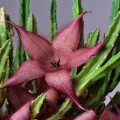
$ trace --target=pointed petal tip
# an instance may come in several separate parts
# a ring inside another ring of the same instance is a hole
[[[75,98],[71,98],[79,108],[85,111],[87,111],[87,109],[86,109],[80,105],[81,104],[77,101],[77,97],[75,100]]]
[[[117,115],[113,113],[106,107],[104,110],[104,111],[100,117],[99,120],[120,120],[120,119]]]
[[[31,58],[36,59],[40,61],[42,61],[44,58],[44,60],[48,60],[53,53],[53,49],[52,49],[51,45],[48,40],[47,40],[41,36],[37,34],[30,32],[24,29],[18,25],[10,21],[7,21],[7,23],[11,24],[16,30],[20,39],[21,43],[21,44],[26,52],[28,53]]]
[[[5,89],[7,85],[4,83],[1,87],[0,85],[0,90],[4,89],[4,87]]]
[[[120,118],[120,109],[119,108],[111,97],[112,96],[109,96],[115,109],[117,113],[117,114]]]
[[[81,13],[73,22],[62,30],[54,39],[52,43],[52,47],[58,49],[62,49],[75,51],[75,50],[77,47],[80,39],[80,35],[82,22],[81,19],[82,21],[82,16],[87,13],[88,13],[88,11],[84,11],[86,12]]]
[[[86,109],[85,109],[81,106],[77,100],[77,98],[75,94],[75,92],[70,79],[70,71],[66,70],[62,70],[60,71],[47,73],[45,77],[46,81],[50,87],[58,91],[59,92],[64,94],[70,98],[71,98],[71,100],[75,103],[76,103],[77,106],[81,109],[86,111]]]
[[[102,46],[103,46],[105,42],[105,37],[101,43],[97,45],[99,48],[100,50]]]
[[[81,14],[85,15],[87,13],[93,13],[90,11],[85,11]]]
[[[81,20],[82,16],[88,13],[93,13],[90,11],[85,11],[81,13],[74,21],[79,20]]]
[[[45,70],[43,69],[41,69],[39,62],[35,60],[29,60],[27,61],[26,61],[22,64],[18,70],[15,75],[8,79],[0,88],[1,89],[6,88],[4,87],[9,87],[14,86],[25,83],[26,82],[30,81],[36,78],[39,78],[44,76]]]
[[[30,102],[27,103],[19,109],[13,114],[11,115],[9,120],[30,120],[31,119],[30,115],[30,111],[29,106],[30,106]]]
[[[105,37],[104,40],[99,44],[92,48],[82,48],[76,51],[72,52],[68,59],[67,63],[63,66],[66,67],[69,69],[72,69],[77,67],[81,65],[91,58],[93,56],[97,54],[104,44],[105,42]]]
[[[10,21],[4,21],[10,24],[16,28],[19,29],[21,27],[19,26],[14,23]]]
[[[83,16],[84,15],[88,13],[91,13],[91,11],[85,11],[81,13],[73,22],[73,23],[78,23],[78,21],[80,21]],[[75,22],[75,21],[76,21],[77,22]]]
[[[88,111],[88,110],[84,108],[79,104],[78,107],[84,111]]]

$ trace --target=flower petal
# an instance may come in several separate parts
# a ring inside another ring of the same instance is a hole
[[[82,13],[68,26],[59,33],[54,39],[52,43],[52,47],[55,48],[62,49],[71,50],[75,50],[77,48],[80,37],[81,28],[81,24],[82,16],[87,12],[83,12],[85,13]]]
[[[50,89],[50,85],[49,87],[48,84],[46,82],[44,76],[43,78],[39,78],[36,80],[37,90],[37,94],[40,95],[41,93],[45,93],[46,97],[46,102],[53,108],[51,109],[55,108],[58,102],[59,98],[59,93],[55,90],[51,88]]]
[[[30,109],[29,108],[30,102],[29,102],[22,107],[16,112],[8,118],[10,119],[8,120],[31,120],[30,115]]]
[[[45,75],[46,83],[47,81],[48,85],[54,89],[55,89],[60,92],[66,95],[72,99],[81,109],[85,110],[78,102],[73,88],[72,83],[70,79],[70,74],[71,72],[67,70],[59,70],[61,71],[51,72],[50,72],[46,74]]]
[[[70,56],[72,52],[73,51],[69,51],[64,49],[54,49],[54,62],[56,62],[60,61],[60,67],[62,67],[66,62],[67,64],[68,58],[68,56]]]
[[[118,106],[116,104],[110,96],[110,98],[116,111],[119,118],[120,118],[120,110]]]
[[[37,95],[41,95],[39,94],[46,92],[49,88],[50,90],[50,88],[46,82],[45,79],[45,77],[41,77],[41,78],[36,79],[37,93]]]
[[[0,89],[4,89],[2,88],[13,86],[24,83],[25,82],[27,82],[33,79],[38,78],[44,76],[45,71],[42,69],[38,61],[34,60],[29,60],[25,62],[20,66],[20,67],[16,74],[5,82],[0,88]]]
[[[104,42],[105,41],[102,42],[96,46],[92,48],[82,48],[76,51],[71,53],[72,54],[68,57],[68,61],[66,65],[63,66],[66,67],[70,69],[70,68],[74,68],[79,66],[86,62],[88,60],[94,55],[97,54],[97,53],[102,46],[103,46]]]
[[[98,120],[98,118],[95,112],[91,109],[87,111],[82,114],[73,120]]]
[[[10,107],[11,107],[15,110],[17,110],[27,103],[28,102],[34,99],[35,97],[31,94],[24,88],[23,88],[20,86],[15,86],[13,87],[9,87],[7,90],[7,99],[10,105]]]
[[[57,104],[59,99],[59,95],[60,95],[57,91],[51,88],[52,89],[49,89],[45,92],[46,96],[46,100],[49,105],[53,108],[55,108]]]
[[[120,118],[119,118],[114,114],[111,112],[106,108],[105,108],[104,112],[102,114],[99,119],[100,120],[120,120]]]
[[[52,53],[52,48],[49,42],[47,42],[49,41],[40,36],[31,32],[29,32],[25,30],[19,26],[9,21],[6,21],[15,27],[17,31],[21,41],[22,46],[23,46],[26,51],[32,58],[36,59],[40,59],[40,60],[44,58],[44,60],[47,60]]]

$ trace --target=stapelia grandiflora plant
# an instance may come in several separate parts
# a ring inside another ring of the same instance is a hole
[[[80,108],[84,110],[78,102],[74,91],[70,77],[72,69],[81,65],[84,63],[94,55],[97,54],[97,53],[104,43],[104,41],[102,42],[98,45],[92,48],[82,48],[78,50],[75,49],[77,48],[79,41],[80,37],[81,19],[85,12],[80,14],[80,16],[75,19],[72,23],[60,32],[54,39],[52,43],[52,45],[44,38],[38,35],[31,32],[29,32],[25,30],[19,26],[13,23],[8,21],[8,23],[9,23],[15,27],[17,31],[21,41],[21,43],[25,50],[29,55],[32,59],[24,62],[14,76],[7,80],[0,88],[1,89],[21,84],[37,78],[44,77],[46,81],[49,86],[57,91],[66,95],[72,99]]]
[[[37,23],[34,15],[30,13],[29,4],[31,0],[20,0],[20,7],[19,11],[20,15],[20,25],[16,25],[15,23],[11,22],[9,15],[5,13],[5,9],[3,8],[0,9],[0,120],[70,120],[120,120],[120,109],[119,111],[120,103],[120,92],[117,92],[113,98],[111,98],[111,102],[107,105],[104,104],[105,97],[109,92],[113,91],[116,86],[119,83],[120,73],[120,14],[119,10],[120,6],[120,0],[113,0],[111,13],[110,18],[110,25],[108,31],[104,36],[103,41],[98,43],[99,34],[99,28],[97,28],[92,32],[89,33],[85,44],[84,39],[84,24],[83,17],[88,11],[83,12],[81,0],[73,0],[73,15],[74,21],[60,32],[57,32],[56,7],[56,0],[51,0],[50,13],[49,18],[50,22],[49,35],[49,40],[47,40],[38,34],[37,29]],[[19,39],[15,55],[13,53],[13,41],[14,31],[14,27],[18,33]]]

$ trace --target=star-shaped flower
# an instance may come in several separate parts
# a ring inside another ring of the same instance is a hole
[[[70,77],[72,69],[77,67],[83,64],[84,63],[94,55],[97,54],[97,53],[104,43],[104,41],[102,42],[98,45],[92,48],[82,48],[78,50],[76,50],[80,37],[81,26],[81,22],[82,16],[87,12],[83,12],[85,13],[80,14],[73,22],[59,33],[54,39],[51,45],[49,41],[42,37],[36,34],[29,32],[25,30],[19,26],[13,23],[8,21],[8,23],[9,23],[15,27],[17,31],[20,38],[21,43],[26,52],[29,54],[32,59],[32,60],[25,61],[20,67],[14,76],[7,80],[7,82],[3,84],[0,88],[1,89],[5,88],[6,87],[13,86],[24,83],[37,78],[44,77],[48,85],[59,92],[64,94],[71,98],[81,109],[84,109],[78,102],[74,91]]]

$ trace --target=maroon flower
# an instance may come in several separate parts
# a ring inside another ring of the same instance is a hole
[[[18,110],[13,114],[4,119],[5,120],[31,120],[30,113],[29,104],[31,103],[27,103],[24,105]]]
[[[110,97],[113,105],[117,113],[117,114],[112,113],[107,107],[104,109],[104,111],[100,117],[100,119],[98,120],[120,120],[120,110],[116,104],[111,97]]]
[[[120,120],[120,119],[117,115],[113,113],[107,108],[106,107],[103,113],[100,117],[99,120]]]
[[[30,114],[30,105],[31,101],[35,99],[35,96],[28,92],[27,89],[23,88],[19,86],[15,86],[13,87],[8,87],[7,92],[7,98],[10,108],[12,112],[12,114],[6,115],[4,116],[3,120],[29,120],[31,119]]]
[[[87,111],[88,112],[85,112],[73,120],[120,120],[120,118],[118,116],[111,112],[110,111],[109,109],[105,108],[104,111],[100,117],[98,117],[94,111],[92,109]]]
[[[36,78],[44,77],[45,75],[45,79],[48,85],[52,88],[66,95],[72,99],[81,109],[84,109],[78,102],[74,91],[70,77],[72,69],[81,65],[97,53],[104,43],[104,41],[95,47],[93,48],[82,48],[78,50],[76,50],[77,46],[79,42],[81,27],[81,20],[82,16],[87,12],[84,12],[78,17],[68,26],[59,33],[54,39],[52,45],[47,40],[40,36],[36,34],[29,32],[25,30],[19,26],[11,22],[7,22],[9,23],[15,27],[17,31],[21,41],[21,43],[25,50],[30,56],[33,59],[24,62],[14,76],[9,79],[8,80],[8,81],[1,86],[0,89],[2,89],[6,87],[12,86],[24,83]]]
[[[30,112],[30,103],[36,98],[34,94],[29,93],[27,89],[20,86],[16,86],[12,87],[8,87],[7,92],[7,98],[10,108],[12,112],[12,114],[6,115],[4,116],[4,120],[31,120],[30,117],[31,119]],[[46,97],[46,101],[48,105],[48,106],[46,110],[42,116],[40,116],[40,119],[49,117],[54,111],[57,104],[58,98],[59,98],[57,92],[51,88],[49,89],[45,92]]]
[[[100,117],[96,115],[96,113],[91,109],[85,112],[74,119],[75,120],[120,120],[120,110],[113,100],[111,99],[112,102],[115,109],[117,113],[118,114],[113,114],[115,113],[111,112],[106,106],[101,116]]]
[[[73,120],[98,120],[98,117],[95,112],[91,109],[87,111],[82,114]]]

